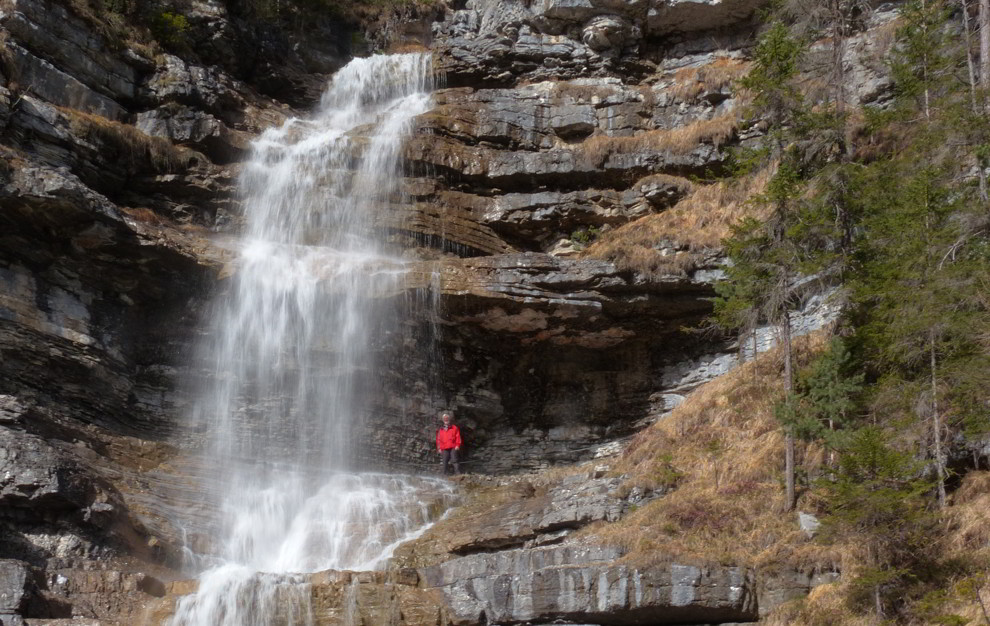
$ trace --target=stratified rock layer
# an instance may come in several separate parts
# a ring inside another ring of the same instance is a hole
[[[232,241],[241,226],[235,179],[253,137],[311,105],[351,50],[353,27],[326,18],[286,32],[276,21],[251,19],[232,4],[195,0],[183,11],[185,46],[126,41],[105,16],[57,0],[0,0],[0,531],[0,623],[37,618],[132,624],[149,615],[160,621],[189,585],[172,583],[183,543],[199,549],[212,520],[196,490],[198,425],[185,422],[194,389],[217,373],[194,352],[210,317],[208,302],[237,270]],[[458,8],[434,8],[433,54],[440,86],[405,147],[403,194],[378,210],[372,226],[409,257],[405,288],[389,295],[407,321],[375,336],[375,350],[386,369],[369,390],[376,403],[355,430],[354,453],[369,467],[436,471],[433,437],[438,411],[452,408],[466,438],[464,467],[473,472],[510,473],[616,453],[623,437],[672,408],[688,391],[735,364],[736,354],[684,332],[708,315],[719,258],[702,254],[689,268],[647,276],[580,254],[596,234],[669,209],[725,166],[728,145],[757,138],[761,130],[746,120],[735,80],[744,74],[758,0],[469,0]],[[577,620],[606,624],[748,621],[774,604],[806,592],[821,580],[801,574],[767,578],[740,568],[625,564],[613,548],[577,544],[573,533],[588,524],[614,522],[635,500],[663,494],[617,494],[615,480],[598,474],[518,489],[509,503],[470,515],[463,525],[396,556],[410,566],[386,573],[322,573],[311,578],[314,613],[319,624],[350,624],[356,612],[369,624],[526,623]],[[889,94],[890,81],[871,59],[880,44],[863,33],[846,46],[854,100],[878,103]],[[384,20],[377,36],[422,44],[431,39],[422,13],[403,8],[410,24]],[[142,25],[130,35],[148,37]]]
[[[474,555],[449,561],[423,571],[426,586],[442,588],[456,624],[546,622],[561,620],[606,624],[670,624],[735,622],[752,620],[757,616],[754,581],[751,573],[742,568],[722,567],[705,568],[674,564],[664,567],[638,568],[614,564],[621,556],[621,551],[597,547],[555,546]]]
[[[614,564],[621,555],[617,550],[595,547],[566,546],[515,550],[464,557],[422,570],[400,570],[389,572],[322,572],[309,577],[313,626],[345,626],[354,622],[395,626],[477,626],[488,624],[587,623],[607,625],[720,623],[753,621],[758,617],[753,573],[739,567],[701,567],[674,564],[644,569]],[[178,597],[170,594],[155,614],[165,618]],[[172,587],[186,593],[194,589]]]
[[[215,46],[243,45],[244,23],[233,25],[225,7],[214,2],[192,3],[188,16],[190,38],[210,13],[213,65],[206,47],[184,59],[116,36],[147,37],[147,29],[126,22],[126,16],[92,14],[105,8],[46,0],[1,0],[0,9],[0,521],[3,586],[18,572],[27,572],[21,595],[0,591],[10,602],[0,605],[0,620],[84,618],[122,624],[139,623],[142,603],[165,592],[151,573],[179,563],[181,539],[176,512],[191,510],[196,498],[182,474],[193,468],[176,461],[176,447],[193,444],[197,435],[179,429],[190,391],[182,380],[196,378],[193,350],[209,298],[232,255],[225,236],[213,232],[237,225],[236,162],[255,133],[283,120],[291,109],[262,93],[262,68],[250,77],[234,67],[243,60],[216,54]],[[309,68],[305,81],[317,87],[307,100],[317,97],[326,79]],[[322,65],[325,74],[342,63],[339,57]],[[303,84],[291,99],[306,101]]]

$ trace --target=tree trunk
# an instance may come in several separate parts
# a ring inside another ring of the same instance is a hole
[[[786,501],[786,511],[793,511],[796,505],[795,468],[795,443],[794,436],[791,432],[787,432],[786,437],[785,469],[786,475],[786,491],[785,495]]]
[[[794,509],[796,504],[795,473],[795,444],[793,432],[789,426],[786,433],[785,470],[786,487],[785,498],[785,510],[790,511]],[[785,376],[785,392],[789,397],[793,390],[793,359],[789,311],[785,311],[783,315],[782,332],[785,354],[784,372]]]
[[[921,65],[922,81],[924,86],[923,95],[923,113],[926,121],[926,125],[930,125],[931,118],[930,107],[930,99],[931,101],[929,74],[928,55],[926,50],[921,56]],[[927,12],[927,7],[926,0],[921,1],[922,10]],[[979,0],[982,2],[985,0]]]
[[[972,51],[971,32],[967,0],[960,0],[962,12],[964,31],[964,44],[966,52],[971,108],[974,114],[979,116],[981,110],[977,96],[977,80]],[[979,196],[982,202],[988,203],[988,188],[986,172],[979,158],[977,158],[977,163],[979,190]],[[981,0],[982,3],[990,0]],[[981,46],[982,44],[982,33],[981,35]]]
[[[975,586],[974,591],[979,604],[981,608],[984,619],[986,624],[990,625],[990,613],[988,613],[987,607],[983,600],[981,590],[982,584]]]
[[[844,161],[851,156],[851,142],[847,141],[847,126],[845,117],[846,101],[846,82],[844,62],[846,43],[845,29],[846,21],[843,9],[843,0],[829,0],[829,9],[831,21],[832,49],[832,82],[834,91],[835,109],[838,126],[836,130],[842,143],[841,150],[841,156]]]
[[[830,470],[835,468],[835,456],[836,452],[833,446],[834,444],[834,437],[830,437],[828,452],[827,466]],[[830,434],[835,432],[834,421],[831,419],[829,419],[829,428]],[[843,417],[843,423],[845,423],[845,419]]]
[[[934,452],[937,474],[937,499],[939,508],[946,508],[946,462],[944,456],[942,442],[942,426],[939,414],[938,405],[936,368],[937,364],[935,344],[935,333],[932,329],[929,336],[930,345],[931,395],[932,393],[931,406]]]
[[[986,91],[990,86],[990,0],[979,0],[978,22],[980,43],[980,85],[984,92],[984,108],[989,104],[985,101],[987,96]]]

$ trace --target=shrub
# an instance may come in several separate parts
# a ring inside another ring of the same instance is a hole
[[[190,27],[187,19],[184,15],[168,11],[162,11],[153,17],[150,26],[152,33],[157,40],[165,45],[173,48],[187,45],[186,38],[186,34]]]

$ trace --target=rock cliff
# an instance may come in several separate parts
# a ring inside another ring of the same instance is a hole
[[[424,470],[433,465],[430,441],[437,411],[452,407],[469,443],[467,466],[475,474],[529,471],[615,453],[624,438],[674,407],[689,390],[727,370],[735,361],[735,347],[684,332],[707,316],[720,261],[717,246],[689,246],[677,238],[658,242],[653,251],[673,262],[650,273],[581,251],[600,234],[668,210],[725,170],[728,146],[751,140],[761,130],[742,115],[745,99],[733,82],[745,72],[759,0],[478,0],[367,15],[319,17],[304,28],[289,27],[307,16],[197,0],[176,20],[171,12],[98,11],[90,4],[50,0],[0,0],[0,483],[0,624],[19,624],[21,618],[87,618],[110,624],[159,619],[183,586],[161,583],[177,577],[181,545],[210,522],[190,487],[197,432],[182,426],[194,381],[210,375],[193,350],[209,319],[208,301],[236,270],[231,243],[240,226],[236,178],[253,136],[313,104],[330,74],[354,52],[362,30],[404,45],[431,45],[440,87],[407,144],[402,197],[379,211],[374,224],[414,259],[404,293],[386,295],[412,313],[376,347],[390,366],[356,447],[369,466]],[[385,574],[320,574],[310,582],[318,623],[344,623],[353,601],[368,623],[546,623],[564,619],[608,624],[742,622],[758,618],[754,573],[744,568],[672,563],[648,568],[615,563],[623,555],[602,545],[558,544],[573,530],[594,521],[618,519],[630,505],[605,478],[546,486],[486,515],[429,558]],[[851,48],[849,64],[862,78],[862,101],[882,99],[886,82],[866,58],[866,36]],[[811,311],[805,327],[814,328],[822,312]]]
[[[236,166],[254,134],[284,120],[294,104],[306,106],[319,94],[328,73],[346,61],[354,27],[335,21],[302,33],[273,28],[261,39],[254,22],[218,3],[197,3],[170,38],[161,29],[162,9],[16,0],[0,3],[0,351],[0,557],[6,559],[0,620],[83,617],[130,624],[141,601],[164,593],[161,583],[144,583],[145,572],[176,561],[177,527],[166,519],[192,495],[174,467],[176,452],[196,435],[175,429],[186,401],[180,379],[196,376],[189,359],[211,293],[231,256],[222,231],[232,232],[237,223]],[[312,37],[306,59],[287,51]],[[254,63],[241,53],[250,50],[273,64]]]

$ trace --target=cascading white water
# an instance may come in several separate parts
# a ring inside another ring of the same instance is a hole
[[[173,626],[240,626],[276,623],[310,624],[306,585],[297,573],[333,569],[373,569],[384,561],[398,543],[423,531],[436,501],[450,494],[446,483],[432,479],[349,472],[350,426],[366,415],[377,369],[370,340],[398,320],[387,295],[396,292],[404,272],[402,260],[385,254],[372,225],[373,212],[396,197],[401,140],[414,116],[428,110],[430,63],[426,55],[410,54],[356,59],[336,74],[312,120],[293,120],[259,138],[242,175],[246,224],[240,263],[229,294],[220,304],[213,341],[208,347],[215,373],[196,408],[194,420],[206,425],[209,439],[206,462],[214,476],[220,517],[214,566],[202,574],[198,593],[180,600]]]

